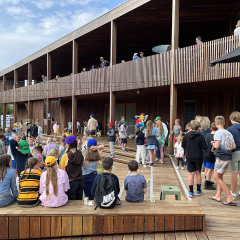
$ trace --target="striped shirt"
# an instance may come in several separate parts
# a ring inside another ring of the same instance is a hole
[[[39,193],[40,177],[42,173],[42,171],[38,169],[37,170],[31,169],[31,173],[29,169],[28,168],[25,172],[23,171],[21,172],[19,180],[19,195],[17,199],[19,205],[22,206],[31,206],[37,204],[39,200]]]

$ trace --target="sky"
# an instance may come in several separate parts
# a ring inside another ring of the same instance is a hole
[[[110,10],[127,1],[125,0],[0,0],[0,71],[12,65],[33,53],[64,36]]]

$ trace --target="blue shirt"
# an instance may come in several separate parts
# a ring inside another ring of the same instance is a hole
[[[141,58],[138,56],[133,56],[133,60],[136,60]]]
[[[233,152],[236,151],[240,151],[240,124],[236,123],[235,122],[232,126],[227,129],[233,136],[236,146],[236,149],[233,150]]]
[[[15,197],[19,196],[18,195],[18,191],[16,186],[16,182],[15,171],[13,169],[7,168],[7,172],[5,177],[4,178],[2,182],[0,179],[0,195],[13,195]]]
[[[135,175],[126,177],[124,181],[124,187],[127,192],[126,197],[125,199],[130,202],[140,202],[144,201],[144,189],[147,188],[147,184],[144,176],[139,174]]]
[[[97,169],[98,164],[96,162],[92,161],[90,162],[88,163],[90,164],[85,165],[82,167],[83,173],[83,175],[87,175],[98,170]]]
[[[69,122],[68,125],[68,130],[71,131],[72,131],[72,122]]]

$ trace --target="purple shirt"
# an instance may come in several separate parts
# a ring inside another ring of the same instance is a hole
[[[49,156],[51,150],[53,149],[57,149],[56,145],[52,143],[47,144],[44,148],[44,153],[47,155],[45,156]]]

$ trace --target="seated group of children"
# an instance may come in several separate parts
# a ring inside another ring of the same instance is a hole
[[[42,156],[35,147],[34,152],[35,157],[31,157],[27,159],[25,169],[19,176],[19,194],[16,184],[16,178],[14,170],[10,168],[12,164],[11,156],[6,154],[0,156],[0,207],[4,207],[10,205],[17,199],[18,204],[23,207],[33,207],[38,205],[41,200],[41,206],[50,207],[59,207],[65,205],[68,200],[83,200],[83,189],[86,197],[91,200],[95,199],[98,206],[98,197],[102,188],[106,188],[108,183],[112,183],[115,196],[119,194],[120,190],[118,177],[111,173],[113,165],[113,160],[109,157],[103,158],[102,163],[104,173],[97,175],[97,169],[98,161],[100,160],[98,152],[99,148],[95,139],[89,139],[87,146],[87,152],[84,158],[82,154],[77,148],[76,138],[70,135],[66,140],[67,150],[60,163],[60,167],[58,164],[58,157],[49,155],[44,161]],[[131,174],[125,178],[124,185],[126,191],[126,200],[132,202],[140,202],[144,201],[144,195],[147,190],[147,185],[144,176],[137,173],[138,167],[137,161],[133,160],[128,162],[128,167],[131,172]],[[107,177],[109,182],[106,182]],[[100,151],[102,150],[100,146]]]

